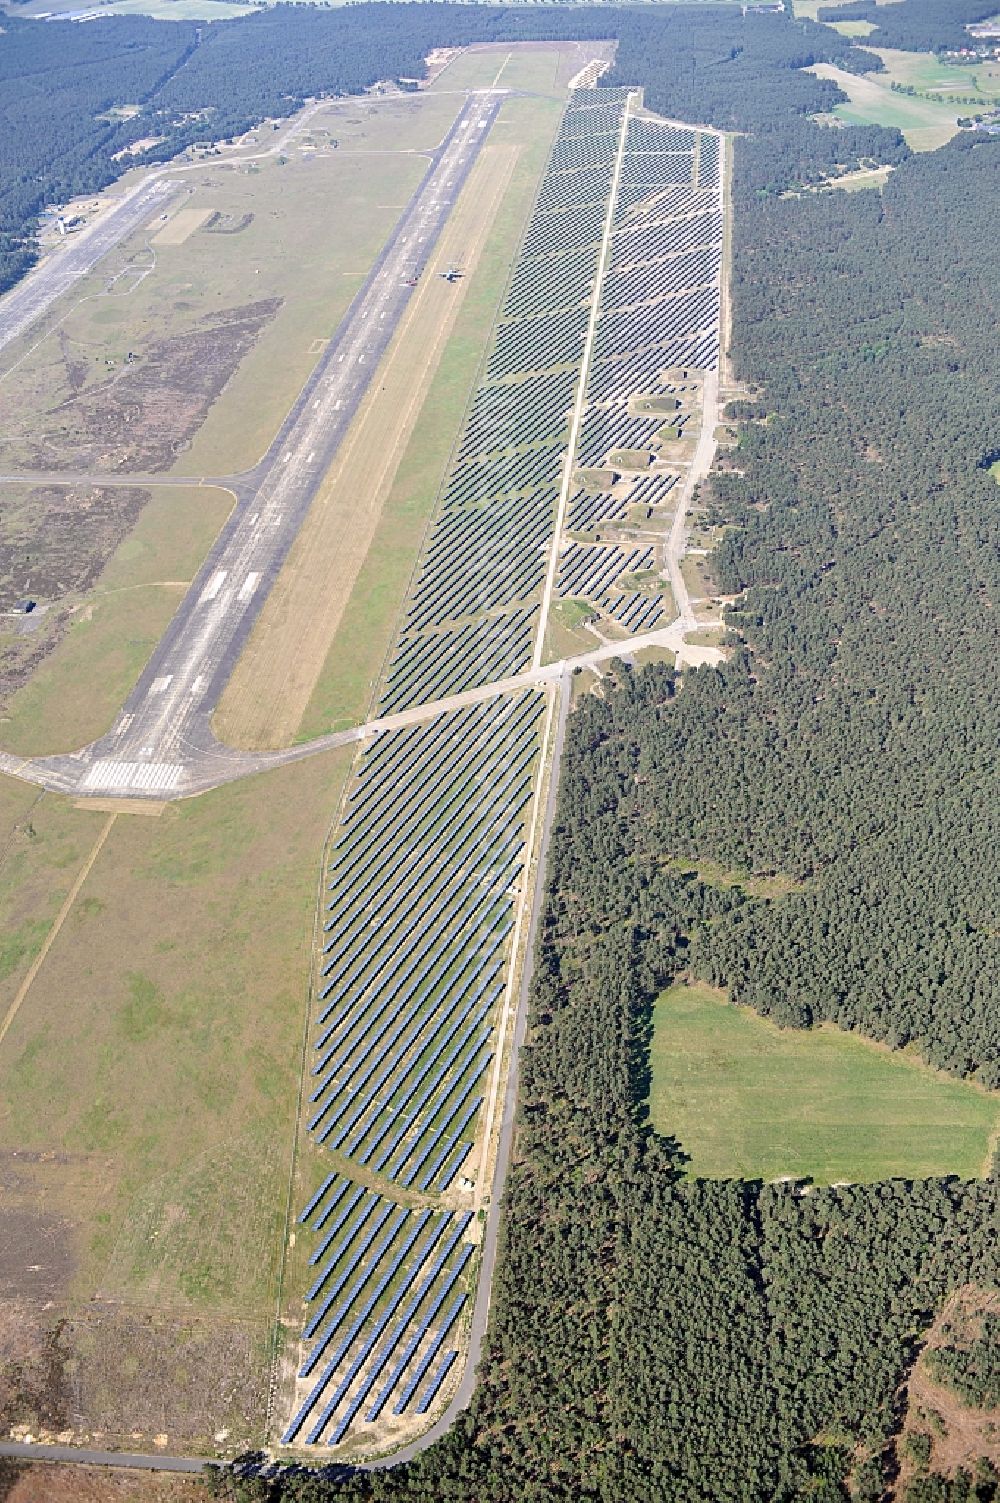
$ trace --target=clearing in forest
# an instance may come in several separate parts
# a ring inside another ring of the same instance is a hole
[[[957,117],[961,109],[942,95],[942,102],[904,95],[891,90],[885,75],[854,75],[828,63],[819,63],[807,70],[822,78],[832,80],[848,95],[848,101],[837,105],[834,112],[838,120],[846,124],[873,124],[899,128],[913,151],[933,150],[947,142],[958,130]]]
[[[658,999],[653,1012],[650,1111],[653,1126],[676,1137],[690,1158],[689,1172],[700,1176],[757,1178],[808,1177],[819,1183],[954,1174],[972,1178],[981,1173],[1000,1114],[1000,1098],[943,1075],[912,1059],[831,1026],[807,1030],[784,1029],[748,1010],[727,1005],[722,993],[702,984],[675,984]]]

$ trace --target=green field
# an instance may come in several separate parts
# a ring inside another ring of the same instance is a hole
[[[841,22],[828,22],[832,27],[843,35],[855,38],[863,38],[869,35],[876,29],[872,22],[862,21],[845,21]]]
[[[980,98],[985,108],[1000,98],[1000,61],[978,63],[974,65],[950,65],[930,54],[909,52],[895,49],[873,48],[886,67],[886,74],[878,76],[879,80],[889,84],[896,82],[939,97],[944,104],[954,95]],[[959,113],[976,109],[970,105],[959,106]]]
[[[104,844],[0,1044],[0,1165],[17,1168],[3,1200],[4,1230],[16,1247],[19,1217],[54,1216],[51,1262],[58,1273],[48,1307],[35,1312],[37,1342],[63,1314],[71,1320],[65,1346],[82,1359],[82,1425],[96,1428],[106,1409],[120,1428],[132,1408],[123,1398],[134,1358],[158,1393],[159,1429],[181,1444],[211,1444],[211,1430],[229,1425],[235,1437],[261,1435],[260,1389],[266,1385],[266,1352],[275,1306],[294,1135],[320,854],[350,758],[337,752],[172,805],[157,818],[76,806],[9,780],[0,780],[0,1020],[12,1006],[65,898],[111,819]],[[171,1348],[210,1328],[229,1368],[223,1400],[194,1381],[164,1386],[151,1362],[170,1361]],[[23,1273],[5,1266],[0,1236],[0,1274],[14,1291]]]
[[[819,63],[810,70],[820,77],[832,80],[848,95],[848,101],[835,106],[835,117],[849,124],[872,124],[898,127],[913,151],[932,150],[944,144],[957,130],[957,115],[964,112],[953,104],[895,93],[889,86],[890,80],[881,74],[855,75],[829,64]]]
[[[700,1176],[753,1178],[808,1177],[819,1183],[952,1174],[973,1177],[983,1172],[991,1140],[1000,1122],[1000,1098],[935,1072],[918,1061],[829,1026],[808,1031],[783,1029],[749,1011],[728,1006],[721,994],[704,985],[674,985],[657,1000],[652,1017],[650,1118],[657,1130],[679,1140],[690,1159],[689,1172]]]

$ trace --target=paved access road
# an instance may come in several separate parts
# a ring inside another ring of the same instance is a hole
[[[77,281],[90,272],[94,265],[127,235],[155,214],[164,213],[181,186],[165,176],[142,181],[136,188],[105,210],[86,229],[71,233],[45,257],[43,261],[0,300],[0,352],[43,315],[45,311]]]
[[[499,110],[504,91],[470,96],[431,160],[428,171],[261,464],[234,484],[238,502],[108,736],[72,756],[41,759],[36,764],[60,786],[91,794],[162,797],[193,790],[188,774],[220,771],[235,758],[245,772],[248,759],[219,746],[211,732],[210,717],[254,623],[412,295],[414,281],[427,267],[442,227]]]

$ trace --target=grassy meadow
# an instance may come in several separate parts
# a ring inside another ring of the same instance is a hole
[[[820,77],[832,80],[848,95],[848,100],[835,106],[836,118],[848,124],[874,124],[898,128],[913,151],[935,150],[957,132],[957,116],[965,111],[944,99],[940,101],[894,93],[889,86],[890,79],[883,74],[854,75],[830,64],[818,63],[810,70]]]
[[[721,993],[701,984],[674,984],[654,1004],[649,1117],[659,1131],[678,1139],[690,1159],[688,1171],[698,1176],[755,1178],[808,1177],[818,1183],[951,1174],[973,1177],[982,1173],[992,1138],[1000,1124],[1000,1098],[936,1072],[915,1059],[829,1026],[806,1031],[780,1028],[749,1010],[729,1006]]]
[[[92,1154],[113,1184],[107,1216],[82,1229],[74,1294],[84,1299],[101,1290],[121,1299],[264,1310],[273,1287],[293,1131],[320,855],[351,755],[338,751],[165,807],[159,816],[121,813],[0,1045],[0,1149]],[[0,965],[0,1008],[14,995],[109,813],[3,779],[0,791],[5,846],[0,864],[0,904],[7,936]]]

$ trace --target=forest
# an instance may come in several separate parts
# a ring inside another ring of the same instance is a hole
[[[888,9],[872,0],[851,0],[845,5],[822,5],[817,13],[821,21],[864,20],[876,28],[865,40],[871,46],[916,51],[958,50],[971,45],[966,26],[994,17],[997,6],[990,0],[911,0]]]
[[[127,169],[168,160],[194,142],[227,139],[266,119],[288,116],[310,97],[360,92],[380,80],[419,75],[430,49],[480,41],[519,41],[618,36],[622,77],[635,81],[634,61],[657,73],[658,87],[678,110],[709,109],[714,122],[750,121],[767,128],[766,85],[779,83],[788,96],[789,117],[832,108],[842,91],[798,70],[809,61],[833,61],[846,68],[881,68],[880,61],[829,29],[807,21],[792,28],[779,17],[741,17],[738,11],[711,8],[653,18],[642,11],[516,7],[510,9],[414,2],[404,8],[376,3],[326,10],[281,4],[239,19],[210,25],[114,16],[87,23],[35,22],[7,15],[0,38],[0,293],[20,278],[36,260],[35,231],[44,206],[108,186]],[[789,143],[779,171],[786,177],[827,175],[840,158],[897,161],[906,150],[898,133],[860,127],[833,135],[804,124],[810,147],[797,138]],[[156,144],[123,160],[118,155],[136,142],[158,137]],[[659,48],[669,48],[670,63],[659,59]]]

